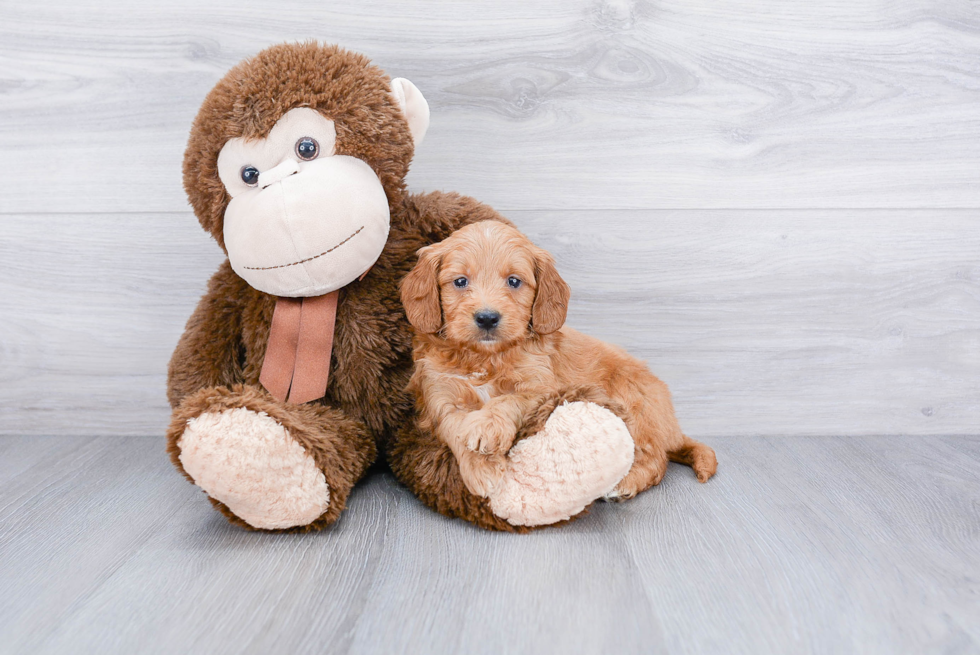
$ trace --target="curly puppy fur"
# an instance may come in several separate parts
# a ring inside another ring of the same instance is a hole
[[[570,291],[557,272],[552,257],[511,226],[494,220],[466,226],[441,243],[421,249],[419,263],[402,283],[402,298],[410,321],[418,329],[414,344],[416,367],[409,386],[415,394],[421,428],[438,436],[456,454],[466,486],[481,496],[498,480],[505,456],[517,439],[539,430],[556,405],[564,400],[585,398],[611,408],[624,420],[635,442],[634,465],[616,488],[614,496],[625,500],[662,481],[669,459],[691,466],[702,483],[717,471],[714,450],[683,435],[676,419],[667,387],[644,364],[618,348],[563,326]],[[574,397],[562,396],[574,389]]]
[[[171,459],[182,473],[178,443],[188,421],[206,412],[245,408],[272,416],[303,446],[323,472],[330,489],[330,507],[316,520],[293,531],[320,529],[338,518],[351,488],[381,452],[387,452],[394,472],[427,504],[450,516],[461,516],[486,527],[513,529],[494,517],[483,500],[464,492],[455,470],[440,463],[450,452],[443,443],[427,441],[416,432],[412,396],[405,390],[412,370],[411,331],[399,298],[399,282],[416,263],[418,249],[448,237],[454,230],[471,222],[502,218],[494,210],[471,199],[451,193],[408,194],[404,181],[414,149],[409,126],[390,92],[390,78],[362,56],[331,46],[309,43],[274,46],[234,67],[207,96],[193,125],[184,159],[184,186],[199,222],[224,250],[223,219],[230,198],[218,176],[217,157],[226,140],[237,137],[264,138],[283,114],[296,107],[311,107],[336,122],[336,153],[356,157],[370,165],[385,187],[391,216],[390,234],[383,252],[366,277],[341,289],[328,388],[323,399],[300,406],[277,402],[260,386],[259,379],[276,298],[250,287],[225,261],[211,279],[206,293],[189,320],[169,365],[168,397],[174,412],[167,438]],[[249,527],[221,503],[211,500],[234,523]]]

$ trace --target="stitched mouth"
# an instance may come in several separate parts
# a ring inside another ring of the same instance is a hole
[[[248,270],[269,270],[283,268],[305,263],[326,255],[336,250],[351,240],[366,227],[363,225],[349,236],[331,248],[317,255],[300,260],[292,263],[265,267],[243,267]]]

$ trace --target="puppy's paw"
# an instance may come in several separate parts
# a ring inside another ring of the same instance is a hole
[[[630,471],[617,485],[611,494],[607,495],[607,499],[619,502],[633,498],[639,493],[649,488],[660,484],[667,470],[667,458],[665,453],[646,461],[635,463]]]
[[[640,491],[637,485],[631,482],[621,482],[610,492],[603,497],[603,500],[610,502],[623,502],[636,496]]]
[[[505,458],[501,455],[483,455],[467,451],[462,453],[458,459],[461,478],[469,491],[475,495],[482,497],[488,497],[504,476],[506,468]]]
[[[628,496],[624,496],[622,492],[617,487],[600,498],[606,502],[622,502],[628,499]]]
[[[511,422],[484,409],[469,413],[462,426],[466,445],[469,450],[486,455],[504,454],[510,449],[516,437],[518,427]]]

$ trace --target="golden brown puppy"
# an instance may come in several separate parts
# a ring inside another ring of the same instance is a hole
[[[669,460],[691,465],[701,483],[713,476],[717,466],[714,450],[685,436],[677,423],[667,387],[644,364],[621,349],[563,326],[569,297],[569,288],[557,273],[552,257],[514,228],[494,220],[467,225],[442,242],[420,249],[418,264],[402,282],[402,298],[408,318],[417,331],[414,343],[415,370],[409,386],[416,396],[422,429],[431,430],[450,447],[459,462],[462,480],[473,493],[486,497],[503,474],[506,454],[546,398],[553,398],[567,390],[600,389],[590,398],[613,409],[625,422],[635,444],[633,466],[609,496],[626,499],[662,481]]]

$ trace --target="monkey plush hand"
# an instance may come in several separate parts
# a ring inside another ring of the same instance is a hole
[[[417,428],[412,397],[405,391],[412,371],[411,330],[399,297],[399,282],[416,263],[418,249],[442,240],[467,223],[502,218],[489,207],[453,193],[408,194],[404,181],[412,156],[428,128],[429,109],[420,91],[406,79],[390,79],[361,55],[314,43],[277,45],[234,67],[207,96],[193,124],[184,159],[184,186],[198,220],[227,254],[188,323],[170,362],[167,393],[174,412],[167,437],[172,462],[234,523],[258,530],[317,530],[337,520],[352,487],[382,452],[398,477],[430,507],[492,529],[515,530],[530,523],[512,512],[505,519],[493,513],[486,499],[471,494],[461,482],[454,454],[434,436]],[[549,497],[561,497],[561,489],[548,489]]]

